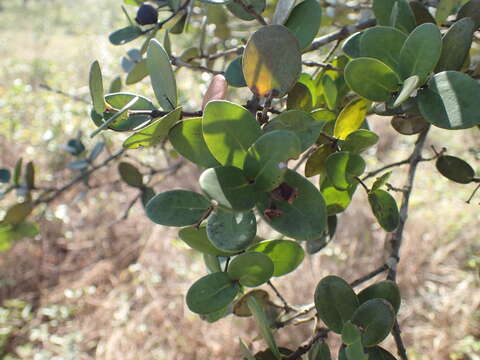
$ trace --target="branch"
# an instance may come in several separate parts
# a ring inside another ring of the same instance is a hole
[[[380,274],[384,272],[389,269],[389,268],[387,264],[385,264],[383,265],[362,277],[350,283],[350,286],[355,287],[356,287],[367,281]]]
[[[376,19],[371,19],[364,21],[357,24],[345,26],[339,30],[323,36],[313,41],[310,47],[305,51],[308,52],[313,51],[329,43],[336,41],[342,40],[346,38],[352,34],[367,28],[374,26],[376,23]]]
[[[199,65],[195,65],[184,61],[177,57],[173,56],[171,58],[172,65],[174,65],[178,67],[184,67],[189,68],[196,71],[201,71],[213,74],[215,75],[220,74],[224,74],[224,72],[222,71],[214,70],[204,66]]]
[[[273,284],[270,280],[267,283],[269,287],[273,290],[278,298],[279,298],[283,305],[283,307],[286,313],[295,310],[285,299],[278,290]]]
[[[297,350],[285,358],[283,359],[286,360],[296,360],[301,359],[301,356],[307,353],[317,341],[324,340],[328,337],[328,334],[329,330],[325,328],[320,328],[317,332],[307,344],[298,348]]]

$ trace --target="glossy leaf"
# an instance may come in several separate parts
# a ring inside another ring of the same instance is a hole
[[[294,7],[296,0],[278,0],[272,19],[272,24],[277,24],[281,25],[285,23]]]
[[[399,94],[395,100],[393,104],[394,107],[396,107],[407,101],[416,90],[420,83],[420,79],[418,75],[413,75],[406,79],[405,80],[403,84],[402,88]]]
[[[180,227],[192,225],[199,221],[211,205],[204,197],[197,193],[191,191],[181,190],[171,190],[157,195],[148,202],[146,210],[147,216],[155,223],[166,226],[175,226]]]
[[[371,188],[371,190],[372,192],[383,187],[387,182],[390,177],[392,172],[390,172],[392,171],[388,172],[379,177],[377,177]]]
[[[157,40],[152,39],[149,44],[147,51],[147,62],[148,72],[150,76],[152,87],[158,102],[162,107],[164,109],[168,111],[172,110],[176,107],[177,101],[177,92],[176,81],[172,71],[169,57],[161,44]]]
[[[394,198],[387,192],[383,190],[378,189],[369,193],[368,197],[369,203],[371,207],[374,214],[382,228],[389,232],[390,232],[396,229],[399,223],[399,213],[397,205]]]
[[[305,165],[305,176],[310,177],[321,174],[325,173],[325,166],[328,156],[335,152],[335,148],[329,144],[323,144],[311,154],[307,161]]]
[[[396,360],[396,359],[391,353],[384,349],[380,347],[376,346],[369,349],[368,348],[368,352],[369,360]]]
[[[30,190],[34,189],[35,187],[35,169],[34,165],[32,161],[29,161],[26,166],[25,169],[25,184],[27,189]]]
[[[429,124],[423,117],[418,115],[416,116],[411,116],[408,115],[404,116],[394,116],[391,121],[391,124],[394,129],[401,134],[406,135],[412,135],[417,134],[425,130],[429,125]]]
[[[132,70],[128,73],[125,83],[127,84],[125,85],[131,85],[141,81],[142,80],[148,75],[147,63],[146,60],[143,60],[137,63],[136,63]]]
[[[331,355],[329,347],[327,343],[323,341],[318,341],[311,347],[308,353],[308,360],[332,360]]]
[[[472,18],[470,19],[474,20],[476,29],[480,28],[480,0],[471,0],[467,2],[459,9],[457,16],[457,20],[467,17]]]
[[[301,58],[300,49],[298,41],[292,32],[282,25],[268,25],[262,27],[251,36],[245,48],[242,61],[243,71],[247,85],[256,96],[263,97],[271,96],[276,97],[282,97],[293,87],[301,72]]]
[[[383,299],[389,302],[392,306],[396,314],[400,307],[401,300],[400,291],[396,283],[390,280],[385,280],[371,285],[364,289],[357,295],[361,304],[362,304],[369,300],[378,298],[379,299]]]
[[[141,188],[141,199],[142,205],[146,210],[147,203],[155,196],[155,192],[151,187],[147,187],[145,186]]]
[[[206,226],[201,226],[198,228],[192,226],[181,228],[178,234],[181,240],[185,242],[189,246],[194,249],[203,253],[215,256],[231,256],[233,252],[228,252],[222,251],[218,249],[212,244],[207,235]]]
[[[237,87],[243,87],[247,86],[243,73],[242,66],[242,56],[239,56],[233,60],[228,66],[225,72],[225,77],[227,82],[230,86]]]
[[[345,139],[345,140],[341,146],[342,151],[347,151],[355,154],[359,154],[371,147],[375,145],[379,141],[379,136],[373,132],[365,129],[360,129],[350,133]]]
[[[22,174],[23,158],[20,157],[16,162],[15,165],[14,169],[13,176],[12,175],[14,185],[18,186],[20,182],[21,174]]]
[[[220,166],[219,162],[215,159],[208,148],[203,136],[202,127],[202,118],[198,117],[199,118],[192,118],[184,120],[176,124],[170,131],[168,137],[174,149],[184,157],[194,163],[198,165],[206,168]]]
[[[353,183],[347,190],[340,190],[335,187],[328,178],[321,182],[321,193],[325,200],[328,213],[328,215],[332,215],[343,212],[350,204],[358,184],[357,182]]]
[[[387,101],[391,98],[391,93],[397,90],[399,87],[400,80],[398,76],[390,67],[378,60],[373,58],[357,58],[348,63],[345,69],[345,80],[351,89],[359,95],[369,100],[376,101]]]
[[[339,334],[341,333],[345,323],[352,318],[352,316],[357,309],[359,305],[358,299],[350,285],[344,280],[336,276],[327,276],[320,281],[316,288],[314,297],[316,309],[319,317],[327,326],[331,330]]]
[[[130,186],[139,188],[143,187],[143,176],[138,169],[138,168],[131,164],[126,162],[120,162],[118,166],[118,170],[122,180]]]
[[[218,209],[209,217],[207,224],[207,233],[208,237],[214,246],[218,249],[225,252],[237,252],[245,249],[251,245],[254,242],[257,228],[256,219],[252,211],[237,213],[226,212]]]
[[[112,81],[109,88],[109,93],[111,93],[120,92],[122,88],[122,81],[120,76],[116,76]]]
[[[337,138],[343,140],[351,133],[360,128],[365,119],[368,110],[369,104],[368,102],[360,98],[356,98],[351,101],[347,106],[345,106],[339,115],[336,122],[335,121],[334,136]]]
[[[204,111],[202,125],[203,135],[208,148],[217,161],[224,165],[230,165],[242,168],[248,148],[260,137],[261,131],[258,123],[251,113],[246,109],[239,105],[226,101],[211,101],[207,105]]]
[[[253,297],[248,297],[247,304],[250,310],[254,317],[258,327],[271,352],[272,352],[276,359],[281,359],[281,355],[272,333],[270,329],[268,320],[265,312],[257,300]]]
[[[227,5],[227,9],[235,16],[240,19],[247,21],[254,20],[256,17],[246,10],[238,3],[234,1],[230,1]],[[266,0],[241,0],[247,6],[251,6],[256,13],[261,14],[265,10],[266,4]]]
[[[423,90],[419,93],[418,100],[420,111],[427,121],[438,127],[451,130],[470,128],[480,124],[480,114],[478,111],[478,95],[480,92],[480,84],[469,76],[463,73],[452,71],[447,71],[436,74],[428,83],[428,88]]]
[[[381,61],[398,73],[399,67],[399,59],[401,50],[407,38],[404,32],[389,26],[376,26],[366,30],[361,37],[360,42],[360,55],[363,57],[375,58]]]
[[[256,196],[252,184],[250,184],[242,171],[236,167],[230,166],[212,168],[205,170],[200,177],[199,182],[200,186],[207,197],[217,202],[219,206],[231,211],[244,211],[249,210],[254,207],[256,200]]]
[[[140,28],[136,26],[128,26],[123,28],[122,28],[115,31],[109,35],[109,41],[114,45],[122,45],[134,40],[143,34]]]
[[[275,130],[265,134],[258,139],[248,150],[243,167],[246,177],[254,182],[254,186],[257,191],[268,191],[272,190],[280,184],[287,169],[281,163],[297,158],[301,152],[301,144],[299,139],[292,131],[282,130]]]
[[[18,203],[12,206],[7,210],[5,215],[1,222],[5,224],[13,225],[14,226],[19,224],[25,221],[25,220],[30,214],[33,210],[33,204],[29,201],[25,201],[27,202]]]
[[[271,259],[265,254],[257,252],[245,252],[233,258],[228,267],[228,274],[230,278],[239,282],[241,286],[252,287],[256,287],[268,281],[273,274],[274,269],[274,265]]]
[[[317,120],[312,116],[309,113],[298,110],[291,110],[283,112],[267,123],[264,129],[267,133],[274,130],[287,130],[296,134],[301,143],[301,152],[306,150],[315,143],[316,140],[319,136],[322,129],[325,124],[325,122]]]
[[[423,83],[427,77],[435,68],[441,55],[442,47],[442,43],[441,34],[437,26],[433,24],[427,23],[419,26],[411,33],[405,42],[400,54],[400,74],[403,80],[415,75],[419,76],[420,80],[420,83]]]
[[[342,46],[342,49],[345,54],[351,58],[356,58],[361,57],[361,51],[360,49],[361,39],[363,35],[363,32],[358,32],[349,36],[344,42]]]
[[[371,347],[376,345],[383,341],[388,335],[392,329],[395,318],[395,314],[392,306],[384,300],[380,299],[373,299],[367,301],[359,306],[352,317],[352,322],[363,329],[362,340],[363,345],[367,347]]]
[[[429,11],[427,7],[421,2],[419,1],[410,1],[409,4],[411,8],[415,18],[417,26],[426,23],[431,23],[436,24],[436,20],[435,19]],[[437,8],[436,16],[438,16],[442,5],[442,3],[450,2],[450,0],[445,1],[446,0],[442,0]]]
[[[334,187],[340,190],[348,190],[351,185],[355,182],[354,177],[360,176],[363,172],[366,166],[365,162],[358,154],[353,154],[343,151],[341,152],[337,152],[329,156],[326,161],[326,174]]]
[[[217,272],[205,276],[194,283],[187,292],[186,301],[188,308],[193,312],[199,314],[209,314],[220,310],[228,305],[233,301],[239,290],[238,284],[231,280],[225,272]]]
[[[274,265],[274,269],[273,276],[278,277],[289,273],[296,269],[302,262],[304,258],[304,250],[298,243],[290,240],[269,240],[267,241],[263,241],[253,246],[248,249],[249,252],[260,252],[268,256],[272,261]]]
[[[374,0],[372,6],[378,25],[389,26],[393,26],[399,29],[408,34],[414,29],[416,25],[416,21],[412,11],[406,0]],[[392,13],[394,8],[396,4],[397,10],[397,15],[395,20],[395,24],[392,24]]]
[[[320,27],[322,11],[320,6],[317,0],[305,0],[294,7],[289,16],[285,24],[286,27],[290,29],[299,41],[300,49],[304,50],[311,44],[318,32]]]
[[[314,106],[314,102],[315,100],[312,96],[312,94],[307,86],[303,83],[297,82],[293,88],[288,92],[287,105],[287,109],[291,110],[296,109],[296,110],[311,111]]]
[[[335,215],[328,216],[327,224],[328,222],[328,229],[324,232],[320,238],[313,240],[308,241],[306,248],[308,254],[313,254],[317,253],[328,245],[333,239],[336,231],[337,223],[337,216]]]
[[[445,177],[452,181],[459,183],[466,184],[472,182],[475,175],[474,169],[466,162],[460,158],[448,155],[441,155],[436,161],[436,167],[439,172]]]
[[[440,58],[436,66],[435,71],[436,73],[449,70],[460,71],[462,68],[469,53],[472,43],[473,36],[475,29],[475,24],[471,18],[463,18],[453,24],[447,32],[443,35],[442,42],[442,50]]]
[[[246,360],[256,360],[254,356],[248,347],[240,337],[239,341],[241,350],[243,355]]]
[[[103,80],[101,70],[98,61],[94,61],[91,65],[90,69],[89,78],[89,83],[90,93],[93,105],[94,111],[101,115],[105,110],[106,106],[104,98],[104,93]]]
[[[271,199],[267,193],[260,196],[257,206],[260,214],[271,227],[283,234],[294,239],[301,240],[311,240],[317,238],[322,234],[326,227],[326,206],[323,197],[312,183],[300,175],[293,171],[288,170],[285,174],[284,182],[297,191],[297,196],[292,203]]]

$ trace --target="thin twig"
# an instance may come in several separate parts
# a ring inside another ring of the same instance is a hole
[[[273,290],[278,298],[279,298],[283,305],[283,307],[286,313],[288,313],[295,310],[286,300],[281,294],[278,290],[273,284],[270,280],[267,283],[269,287]]]
[[[51,87],[47,84],[41,83],[43,84],[39,84],[39,87],[48,91],[51,92],[67,97],[73,100],[87,104],[88,104],[92,103],[88,100],[82,97],[68,93],[58,89],[55,89]]]
[[[305,354],[311,349],[314,344],[321,340],[325,340],[328,336],[329,329],[324,328],[320,328],[312,338],[306,345],[300,347],[295,351],[284,359],[285,360],[296,360],[301,359],[301,356]]]
[[[350,286],[355,287],[356,287],[367,281],[389,269],[386,263],[378,268],[369,273],[362,277],[350,283]]]
[[[186,62],[177,57],[172,56],[171,59],[172,65],[179,67],[185,67],[195,71],[200,71],[210,73],[215,75],[220,74],[224,74],[224,72],[222,71],[214,70],[207,67],[201,65],[197,65]]]
[[[326,70],[331,70],[341,72],[342,70],[328,63],[312,61],[308,60],[305,60],[301,63],[305,66],[310,67],[318,67],[322,68]]]

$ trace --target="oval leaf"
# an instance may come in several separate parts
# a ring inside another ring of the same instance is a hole
[[[290,29],[299,41],[300,49],[304,50],[311,44],[318,32],[320,27],[322,10],[317,0],[305,0],[294,7],[287,20],[285,26]]]
[[[237,252],[245,249],[251,245],[255,239],[257,227],[255,215],[252,211],[237,213],[224,212],[218,209],[209,217],[207,224],[207,233],[208,237],[214,246],[218,249],[227,252]]]
[[[466,184],[471,182],[473,180],[475,173],[474,169],[466,162],[459,158],[452,156],[446,155],[442,155],[437,159],[436,163],[436,167],[439,172],[448,179],[458,183]]]
[[[221,256],[226,257],[232,255],[232,252],[228,252],[222,251],[218,249],[212,244],[207,235],[206,226],[201,226],[198,228],[191,226],[180,229],[178,234],[181,240],[185,242],[190,247],[205,254],[216,256]]]
[[[368,197],[369,203],[371,207],[374,214],[382,228],[389,232],[390,232],[396,229],[399,223],[399,213],[397,205],[394,198],[387,192],[383,190],[379,189],[369,193]]]
[[[242,286],[251,287],[259,286],[268,281],[273,274],[274,269],[274,265],[270,258],[263,253],[251,252],[246,252],[233,258],[228,267],[228,274],[230,278],[239,282]]]
[[[392,306],[387,301],[380,299],[373,299],[367,301],[359,306],[352,317],[352,323],[364,329],[362,336],[362,342],[364,346],[369,347],[375,346],[384,340],[390,332],[393,326],[395,318],[395,314]]]

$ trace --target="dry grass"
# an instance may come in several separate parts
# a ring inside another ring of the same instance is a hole
[[[250,320],[229,317],[213,324],[208,324],[189,312],[184,303],[184,295],[191,283],[204,274],[202,258],[178,241],[174,230],[152,225],[144,215],[140,204],[136,204],[127,221],[111,226],[135,194],[135,190],[117,184],[92,190],[84,200],[78,200],[79,189],[73,190],[51,206],[35,214],[43,227],[41,236],[34,240],[22,241],[0,256],[0,301],[16,298],[28,301],[35,309],[33,319],[22,326],[9,341],[7,349],[21,359],[37,359],[33,354],[46,350],[58,359],[67,359],[64,348],[53,337],[75,334],[71,347],[76,359],[132,360],[137,359],[154,360],[239,359],[238,336],[250,341],[256,337],[256,328]],[[468,206],[464,202],[472,189],[447,182],[437,174],[432,163],[422,163],[419,170],[403,247],[399,278],[403,299],[400,317],[404,337],[412,359],[479,359],[478,343],[480,336],[480,297],[478,271],[480,211],[477,203]],[[11,123],[0,125],[0,159],[3,165],[12,166],[19,153],[26,151],[26,158],[35,159],[38,169],[61,169],[68,159],[54,151],[80,128],[87,132],[92,128],[86,116],[87,108],[59,96],[46,93],[36,86],[46,80],[52,85],[84,96],[87,64],[98,55],[107,66],[122,52],[106,44],[105,35],[117,22],[118,8],[109,11],[112,0],[101,4],[85,0],[85,14],[72,2],[58,7],[50,16],[59,21],[34,19],[29,23],[20,17],[15,7],[0,15],[19,22],[18,29],[2,25],[0,92],[8,104],[0,112]],[[382,264],[385,254],[385,233],[379,229],[365,203],[365,195],[359,191],[353,205],[341,218],[335,241],[319,254],[307,258],[298,271],[274,282],[292,304],[310,303],[316,283],[326,274],[339,274],[350,281]],[[384,117],[372,120],[372,126],[383,138],[368,160],[369,170],[391,161],[407,158],[413,139],[397,137]],[[430,142],[438,148],[446,146],[452,154],[466,157],[478,168],[479,162],[468,149],[479,149],[478,129],[460,132],[433,131]],[[311,323],[282,330],[277,335],[281,346],[296,347],[309,336]],[[174,178],[168,179],[155,190],[195,187],[198,170],[188,166]],[[69,307],[73,311],[62,320],[50,321],[41,310],[53,304]],[[89,6],[98,6],[102,12],[101,21],[86,32],[83,28],[94,14]],[[401,187],[404,181],[404,169],[396,169],[391,179],[393,185]],[[45,325],[49,328],[47,338],[32,339],[32,331]],[[64,18],[70,5],[79,15],[74,27]],[[104,171],[93,183],[117,177],[115,167]],[[67,170],[55,173],[54,183],[61,184],[71,176]],[[21,344],[32,343],[34,352],[21,352]],[[53,129],[54,137],[45,143],[45,129]],[[142,155],[148,160],[159,158],[154,150]],[[16,80],[22,85],[15,94],[11,89]],[[48,173],[41,173],[41,181],[52,180]],[[478,341],[468,348],[468,337]],[[254,347],[259,350],[264,344],[256,340]],[[386,347],[393,349],[392,341],[388,340]],[[112,141],[118,146],[118,138],[111,136]]]

